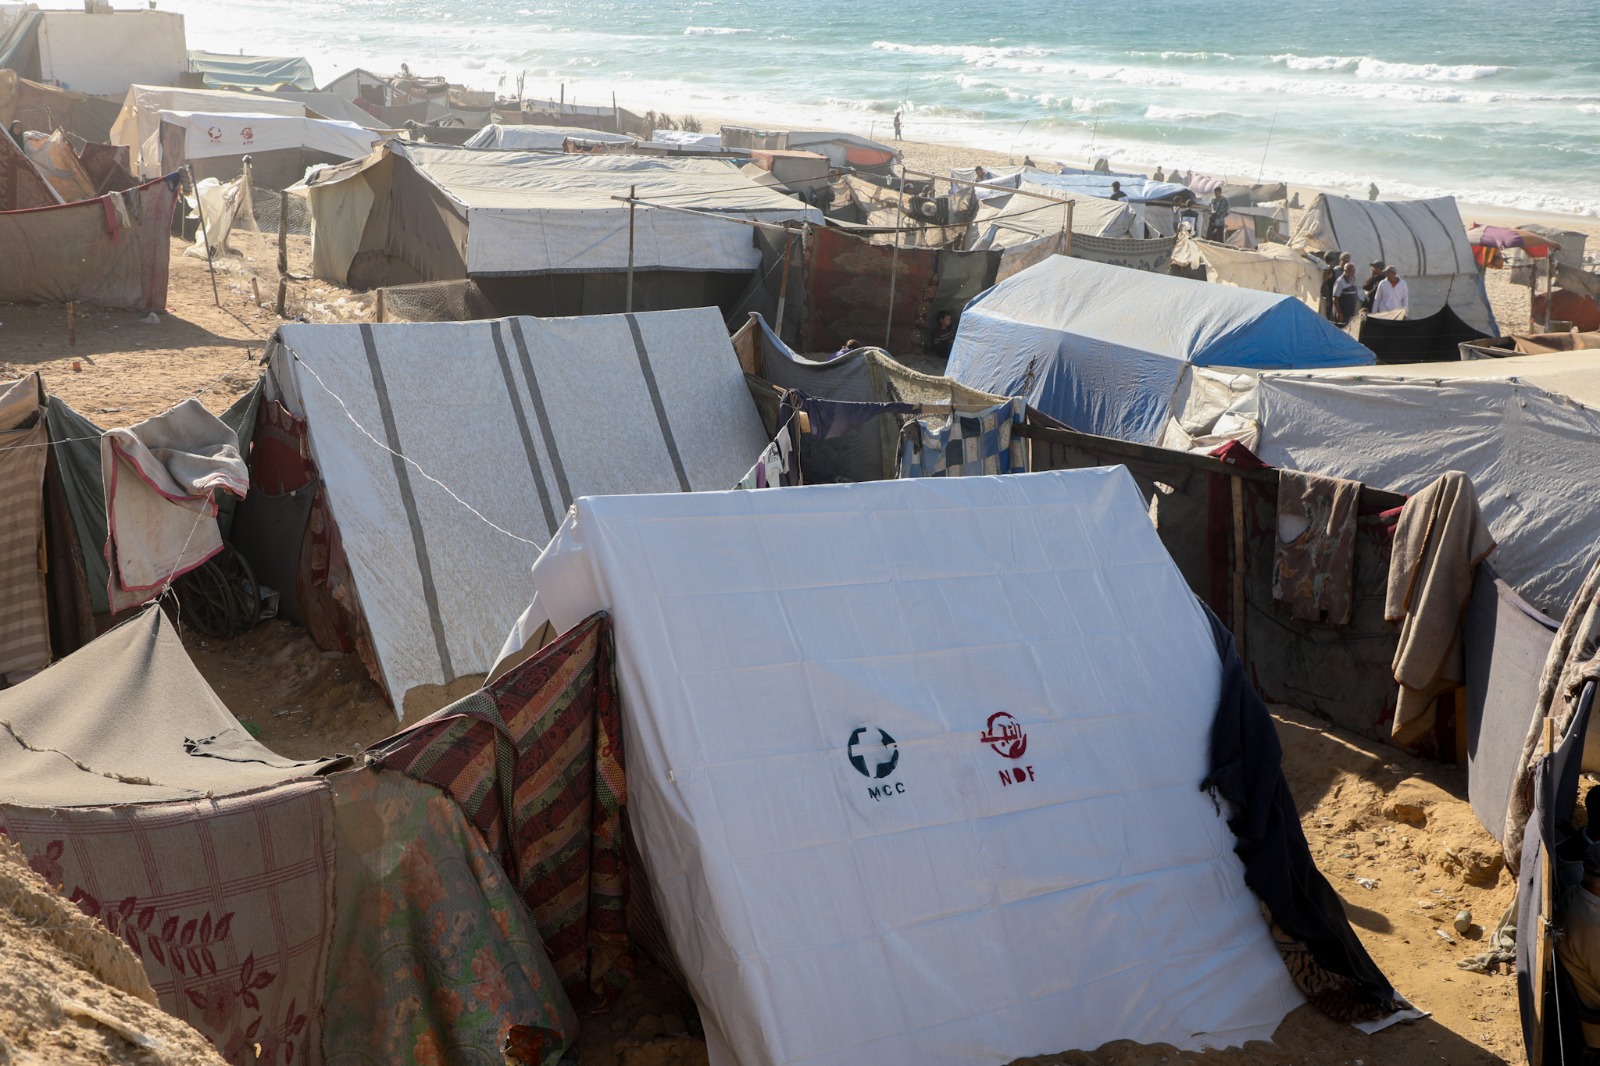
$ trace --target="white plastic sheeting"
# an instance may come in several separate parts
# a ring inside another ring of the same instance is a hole
[[[712,1065],[907,1063],[968,1066],[1128,1039],[1194,1048],[1264,1037],[1302,1000],[1272,944],[1222,816],[1200,789],[1222,674],[1204,614],[1156,535],[1131,477],[1121,469],[654,497],[582,498],[533,572],[540,602],[559,631],[601,608],[613,611],[628,763],[629,812],[673,950],[701,1009]]]
[[[217,114],[268,114],[306,117],[306,106],[298,101],[269,95],[206,90],[176,89],[158,85],[135,84],[129,87],[123,107],[111,131],[111,143],[129,148],[131,164],[135,174],[146,178],[160,175],[159,129],[161,111],[190,111]]]
[[[1447,305],[1466,323],[1486,336],[1498,335],[1482,277],[1466,237],[1466,230],[1454,197],[1407,201],[1369,201],[1324,194],[1319,194],[1297,224],[1289,244],[1306,250],[1347,252],[1358,265],[1358,274],[1365,277],[1365,265],[1379,259],[1395,267],[1408,284],[1410,318],[1426,318]]]
[[[584,494],[722,489],[737,483],[767,442],[720,316],[714,308],[563,319],[522,318],[468,323],[282,326],[272,350],[270,374],[287,408],[308,418],[311,449],[340,532],[387,689],[399,709],[409,689],[489,670],[505,632],[531,597],[528,568],[575,498]],[[400,462],[388,448],[418,464]]]
[[[94,95],[120,94],[136,83],[175,84],[189,67],[183,15],[171,12],[150,10],[98,12],[45,10],[38,32],[41,79],[78,92]]]
[[[543,150],[560,152],[568,139],[606,143],[630,144],[637,143],[637,138],[624,134],[606,132],[577,127],[538,125],[511,125],[491,124],[484,127],[464,143],[467,148],[494,148],[516,150]]]
[[[1343,477],[1402,492],[1415,492],[1448,470],[1464,471],[1474,482],[1485,517],[1499,545],[1493,558],[1498,574],[1546,612],[1560,618],[1590,568],[1600,536],[1600,484],[1593,475],[1600,462],[1600,353],[1582,351],[1455,363],[1365,368],[1359,372],[1266,373],[1243,405],[1254,404],[1259,433],[1258,454],[1272,465]]]
[[[1179,243],[1191,257],[1206,267],[1208,280],[1221,284],[1291,296],[1320,312],[1322,267],[1303,252],[1287,245],[1265,242],[1250,250],[1184,237]]]
[[[634,269],[750,272],[761,263],[748,227],[721,218],[822,222],[821,212],[781,193],[755,184],[728,161],[577,155],[554,156],[420,144],[392,147],[465,209],[468,224],[467,265],[468,274],[625,271],[629,258],[629,206],[616,198],[636,193],[638,199],[706,213],[698,214],[638,207],[634,216]]]
[[[238,156],[255,152],[302,149],[334,155],[344,159],[359,158],[369,153],[378,138],[372,131],[348,122],[263,113],[215,113],[163,110],[158,113],[161,123],[178,127],[183,131],[184,156],[186,160]],[[169,168],[173,161],[163,161]]]

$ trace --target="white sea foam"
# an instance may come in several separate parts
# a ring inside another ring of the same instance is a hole
[[[1223,110],[1213,110],[1149,105],[1146,110],[1145,117],[1154,121],[1183,123],[1184,122],[1203,121],[1225,117],[1238,117],[1236,113]]]
[[[1423,64],[1387,61],[1365,56],[1323,56],[1307,57],[1286,53],[1269,57],[1274,62],[1292,70],[1310,72],[1354,72],[1357,77],[1373,79],[1437,81],[1471,81],[1494,76],[1509,69],[1503,66],[1466,64],[1462,65]]]
[[[684,29],[683,36],[722,36],[748,34],[752,31],[747,28],[721,27],[708,26],[706,27],[690,26]]]

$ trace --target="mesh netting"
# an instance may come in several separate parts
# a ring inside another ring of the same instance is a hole
[[[476,283],[470,280],[460,280],[384,287],[380,290],[381,320],[401,322],[429,322],[464,321],[497,317],[493,305]]]

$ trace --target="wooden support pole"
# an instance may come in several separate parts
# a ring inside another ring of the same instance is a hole
[[[626,286],[626,312],[631,314],[633,310],[635,239],[636,185],[630,187],[629,200],[628,258]]]
[[[70,301],[66,303],[66,316],[67,336],[69,347],[75,347],[75,306],[74,302]]]
[[[776,320],[772,325],[775,332],[781,339],[786,310],[790,270],[790,260],[793,237],[793,230],[785,226],[785,233],[783,266],[780,283],[780,290],[777,303]]]
[[[892,353],[891,340],[898,269],[898,255],[900,247],[901,228],[897,226],[895,233],[895,242],[891,260],[891,272],[889,282],[888,301],[883,348]],[[902,165],[902,169],[898,207],[903,218],[905,213],[905,192],[904,188],[906,171]],[[906,353],[900,353],[903,359]]]
[[[380,322],[385,322],[385,309],[384,288],[380,287],[375,290],[375,321]]]
[[[261,305],[261,299],[259,289],[258,279],[253,274],[251,277],[251,285],[254,304],[258,307]]]
[[[288,271],[287,242],[287,221],[289,202],[289,193],[285,191],[280,191],[280,215],[278,239],[278,268],[280,275],[286,275]]]
[[[206,257],[212,285],[215,305],[220,307],[220,297],[217,285],[212,250],[209,235],[206,231],[205,217],[203,207],[191,164],[186,166],[191,191],[194,195],[197,215],[201,238],[206,250]]]

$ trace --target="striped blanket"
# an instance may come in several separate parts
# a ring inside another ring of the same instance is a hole
[[[491,684],[372,749],[370,760],[441,788],[457,802],[504,865],[535,922],[557,976],[579,1011],[609,1007],[631,976],[634,964],[626,923],[629,877],[622,822],[624,800],[622,742],[609,617],[597,613]]]

